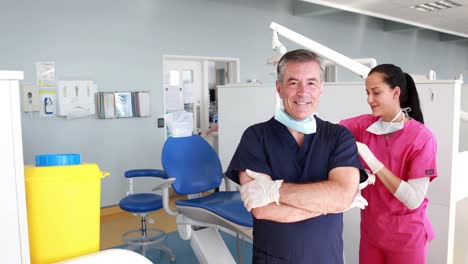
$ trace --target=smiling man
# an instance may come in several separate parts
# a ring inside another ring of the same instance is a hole
[[[278,63],[276,87],[283,105],[270,120],[249,127],[244,133],[226,174],[229,178],[242,185],[241,193],[245,206],[254,215],[253,244],[253,263],[321,263],[325,264],[343,263],[343,242],[342,238],[343,226],[342,212],[353,206],[363,207],[364,205],[352,203],[358,189],[361,167],[354,138],[346,128],[322,120],[315,115],[322,91],[322,77],[321,60],[315,53],[303,49],[287,52]]]

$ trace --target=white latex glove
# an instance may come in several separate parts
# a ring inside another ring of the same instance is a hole
[[[368,181],[367,179],[368,184],[374,185],[376,180],[376,176],[373,174],[368,174]]]
[[[361,157],[366,163],[371,170],[373,174],[375,174],[383,168],[384,166],[374,155],[367,145],[364,144],[359,142],[356,142],[358,150],[358,152]]]
[[[279,180],[273,181],[269,175],[248,170],[246,170],[247,175],[255,180],[249,182],[241,187],[241,197],[244,204],[248,211],[254,208],[264,206],[270,203],[274,202],[279,205],[279,189],[283,181],[284,180]]]
[[[366,173],[368,176],[367,180],[359,184],[359,190],[361,190],[368,186],[369,185],[374,185],[376,180],[376,176],[366,169]]]
[[[349,207],[343,212],[345,212],[355,207],[357,207],[361,209],[365,209],[365,208],[368,204],[367,200],[362,196],[360,190],[359,190],[356,195],[353,201]]]

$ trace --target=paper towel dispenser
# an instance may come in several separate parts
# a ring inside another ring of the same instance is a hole
[[[65,116],[69,118],[83,117],[95,114],[95,110],[94,95],[96,91],[96,86],[92,80],[58,80],[57,97],[57,116]]]

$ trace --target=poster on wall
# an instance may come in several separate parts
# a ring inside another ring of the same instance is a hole
[[[55,63],[53,62],[36,62],[36,71],[37,85],[40,87],[51,87],[55,86]]]

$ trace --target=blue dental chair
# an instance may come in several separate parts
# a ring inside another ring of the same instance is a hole
[[[226,246],[218,231],[221,227],[244,238],[252,240],[252,231],[253,221],[252,216],[245,208],[238,191],[208,192],[219,187],[223,178],[222,168],[219,158],[214,150],[204,139],[197,135],[185,137],[169,137],[164,145],[162,153],[162,165],[168,178],[152,190],[163,190],[163,207],[168,214],[176,216],[176,220],[180,237],[184,240],[189,240],[192,248],[200,263],[236,263],[229,250]],[[172,210],[169,206],[169,188],[171,184],[177,194],[188,195],[188,199],[175,201],[176,210]]]

